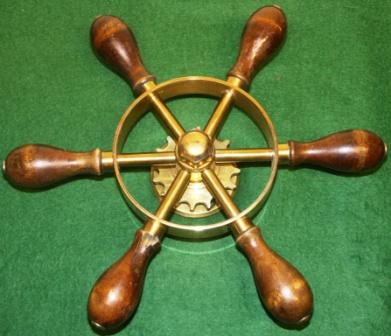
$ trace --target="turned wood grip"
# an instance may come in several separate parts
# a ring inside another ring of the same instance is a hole
[[[153,76],[149,74],[142,62],[137,44],[133,34],[127,25],[121,20],[114,16],[100,16],[93,22],[91,29],[91,39],[93,48],[102,61],[125,79],[131,86],[134,91],[138,93],[142,84],[150,80],[154,80]]]
[[[267,246],[262,237],[259,228],[255,227],[240,235],[236,241],[237,246],[241,249],[248,259],[250,263],[254,276],[259,295],[264,305],[270,314],[280,323],[286,326],[295,327],[300,327],[306,324],[310,320],[313,308],[313,297],[312,292],[308,284],[302,275],[290,264]]]
[[[159,238],[141,229],[136,232],[135,238],[130,249],[97,280],[90,294],[88,304],[88,315],[91,325],[96,329],[103,331],[117,330],[131,317],[138,305],[141,296],[144,283],[145,274],[150,260],[158,251],[160,247],[160,242]]]
[[[247,22],[242,35],[239,54],[236,62],[232,69],[229,71],[228,76],[234,76],[240,79],[244,82],[245,86],[249,86],[253,78],[261,67],[264,65],[269,58],[281,45],[284,39],[287,25],[285,16],[282,10],[275,6],[265,6],[254,12]]]
[[[305,164],[315,165],[338,171],[350,173],[363,173],[375,170],[382,162],[387,152],[387,147],[380,137],[370,131],[362,130],[349,130],[332,134],[317,140],[303,143],[294,141],[289,141],[290,158],[290,165],[295,166]]]
[[[102,174],[101,163],[101,153],[100,149],[96,149],[89,152],[72,152],[51,146],[35,144],[29,144],[14,149],[7,157],[3,164],[3,172],[7,179],[15,186],[30,189],[37,189],[42,188],[56,184],[72,176],[83,174],[90,174],[98,176]]]

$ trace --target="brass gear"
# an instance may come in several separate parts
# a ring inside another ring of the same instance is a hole
[[[185,217],[200,218],[209,216],[219,211],[219,207],[211,194],[204,184],[200,173],[191,173],[190,182],[182,197],[175,207],[175,212]],[[153,188],[155,192],[160,199],[165,196],[176,175],[178,168],[176,165],[153,165],[151,168],[151,176]],[[221,182],[230,195],[233,196],[239,183],[239,179],[240,169],[234,164],[215,164],[214,169]],[[166,145],[161,148],[157,148],[156,151],[161,152],[175,151],[175,143],[172,138],[168,136]],[[216,139],[214,143],[215,149],[226,149],[229,145],[229,140],[220,141]]]

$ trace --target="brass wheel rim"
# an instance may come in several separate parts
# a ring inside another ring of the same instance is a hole
[[[119,187],[126,201],[133,211],[144,219],[150,219],[166,226],[170,235],[180,238],[193,238],[200,239],[217,237],[227,232],[230,224],[246,216],[252,217],[259,211],[270,193],[278,170],[278,143],[277,136],[272,123],[266,111],[250,94],[226,81],[209,77],[197,76],[191,76],[174,79],[164,82],[146,91],[135,100],[123,114],[117,126],[114,138],[112,150],[114,170]],[[199,95],[217,98],[221,98],[228,90],[232,90],[234,98],[234,105],[238,107],[248,115],[261,131],[268,144],[273,152],[269,177],[264,187],[254,201],[245,209],[236,216],[212,224],[192,225],[180,224],[159,218],[142,206],[128,190],[122,177],[118,157],[132,128],[145,113],[150,110],[150,93],[165,101],[169,99],[191,95]]]

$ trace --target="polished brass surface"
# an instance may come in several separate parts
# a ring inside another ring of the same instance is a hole
[[[169,130],[176,139],[182,136],[186,132],[169,109],[156,93],[152,92],[157,85],[152,81],[147,81],[149,82],[144,83],[142,87],[148,95],[149,98],[153,106],[154,110],[162,120],[164,124]]]
[[[127,167],[148,166],[156,164],[164,165],[171,164],[175,164],[176,160],[175,152],[155,153],[157,152],[147,152],[145,153],[131,153],[119,155],[117,159],[121,167]],[[113,169],[113,157],[112,152],[101,152],[101,164],[103,172],[112,171]]]
[[[171,166],[176,164],[177,160],[175,152],[175,143],[170,136],[169,138],[173,145],[170,148],[160,152],[130,153],[123,153],[118,155],[117,158],[119,164],[122,168],[129,167],[160,165],[166,165]],[[272,160],[274,153],[271,148],[235,149],[229,149],[225,147],[221,147],[217,146],[215,141],[215,163],[221,163],[260,162],[269,162]],[[113,171],[113,154],[109,151],[103,151],[101,155],[101,164],[104,172]],[[290,157],[289,144],[279,144],[278,146],[279,164],[289,164]],[[5,162],[3,162],[3,166],[5,166]]]
[[[219,130],[226,116],[231,108],[233,104],[233,100],[235,91],[231,89],[226,91],[216,107],[207,124],[205,128],[205,132],[210,138],[214,138]],[[238,77],[229,76],[227,81],[233,86],[238,88],[242,86],[242,82]]]
[[[237,82],[233,83],[213,78],[206,77],[190,76],[176,79],[168,81],[151,88],[139,96],[129,107],[125,112],[122,117],[116,131],[113,146],[114,169],[120,188],[132,209],[142,217],[151,219],[153,222],[160,223],[168,227],[168,233],[175,236],[186,238],[209,238],[218,236],[227,231],[227,226],[236,222],[246,216],[254,215],[260,208],[270,192],[276,174],[279,159],[277,138],[272,124],[268,116],[260,104],[246,92],[239,87]],[[123,181],[120,170],[121,165],[118,159],[122,156],[121,151],[127,136],[135,124],[146,112],[154,107],[150,98],[151,94],[156,95],[162,102],[172,98],[190,95],[200,95],[218,98],[223,97],[228,91],[232,91],[232,103],[242,110],[246,112],[262,132],[273,153],[269,158],[271,166],[270,170],[270,174],[264,188],[250,206],[241,212],[235,212],[234,216],[223,221],[206,225],[198,225],[190,226],[172,222],[158,217],[154,214],[143,207],[133,196]]]
[[[253,149],[230,149],[216,150],[215,157],[216,162],[254,162],[269,162],[272,160],[274,153],[272,149],[268,148],[255,148]],[[279,164],[289,164],[290,157],[289,144],[279,144],[278,147]]]
[[[177,174],[169,189],[167,193],[160,204],[158,209],[156,212],[156,217],[160,219],[161,218],[167,218],[171,214],[173,210],[175,205],[181,197],[186,189],[188,183],[190,178],[190,173],[185,170],[180,170]],[[162,237],[167,228],[158,221],[152,219],[148,219],[144,226],[144,231],[148,232],[152,235]]]
[[[182,197],[175,206],[175,212],[185,217],[198,218],[209,216],[219,211],[219,207],[211,194],[205,185],[202,179],[201,173],[195,172],[191,172],[190,181],[187,188]],[[178,169],[178,165],[159,165],[151,166],[151,175],[153,187],[155,192],[159,198],[163,198],[167,192],[177,173]],[[238,187],[240,170],[235,164],[229,163],[215,164],[213,169],[230,196],[233,196]],[[167,137],[167,145],[162,148],[157,149],[162,155],[165,151],[170,152],[175,150],[175,143],[171,137]],[[214,144],[215,150],[228,148],[229,140],[221,141],[215,139]]]
[[[219,204],[228,217],[237,217],[240,213],[239,209],[232,200],[232,199],[225,189],[216,175],[213,170],[207,169],[201,172],[205,182],[208,186]],[[239,217],[236,221],[230,224],[230,228],[233,235],[237,237],[254,226],[248,218],[243,216],[244,217]]]
[[[212,138],[215,137],[219,129],[222,125],[224,119],[228,112],[231,108],[232,104],[232,99],[234,94],[234,90],[228,90],[221,99],[219,103],[216,107],[212,115],[209,120],[207,125],[205,129],[205,133]]]
[[[289,144],[280,144],[278,145],[278,149],[279,163],[282,164],[289,164],[291,159],[291,156]]]
[[[212,162],[214,154],[214,147],[212,142],[206,134],[201,131],[197,130],[192,130],[179,138],[178,143],[176,147],[176,154],[179,164],[185,169],[192,171],[197,172],[201,171],[210,165]]]

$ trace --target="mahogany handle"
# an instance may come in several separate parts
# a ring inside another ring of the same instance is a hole
[[[142,62],[136,41],[132,32],[124,22],[115,16],[99,16],[93,23],[91,29],[91,39],[93,48],[102,61],[125,79],[131,86],[134,91],[138,92],[142,84],[155,78],[149,74]]]
[[[295,166],[305,164],[315,165],[338,171],[352,173],[363,173],[372,171],[378,167],[386,156],[387,148],[385,144],[381,138],[372,132],[358,129],[359,130],[349,130],[336,133],[311,142],[303,142],[289,141],[290,161],[290,165]]]
[[[298,270],[272,250],[265,242],[258,227],[253,227],[242,234],[237,238],[236,243],[249,260],[254,276],[259,295],[264,305],[270,314],[280,323],[286,326],[293,327],[299,327],[303,326],[310,320],[313,309],[313,297],[312,292],[307,282]]]
[[[267,6],[261,8],[254,12],[247,22],[243,31],[239,54],[236,62],[232,69],[229,71],[228,76],[233,76],[238,78],[243,81],[245,86],[249,86],[253,78],[259,70],[276,50],[280,47],[284,39],[287,25],[285,16],[282,10],[276,6]]]
[[[34,144],[29,144],[17,148],[10,152],[3,164],[3,172],[5,176],[13,185],[24,188],[31,189],[35,189],[47,187],[58,183],[72,176],[83,174],[89,174],[98,176],[102,174],[101,159],[101,152],[99,148],[88,152],[72,152],[46,145]]]
[[[102,274],[95,284],[90,294],[88,304],[88,317],[91,324],[94,328],[103,331],[110,331],[117,330],[131,317],[138,305],[142,292],[146,270],[151,259],[158,251],[160,247],[160,242],[159,238],[146,231],[139,229],[136,233],[135,238],[129,250],[114,264]]]

